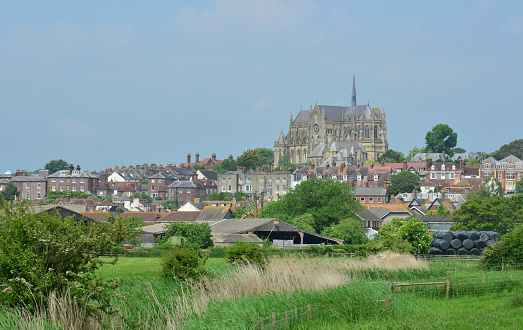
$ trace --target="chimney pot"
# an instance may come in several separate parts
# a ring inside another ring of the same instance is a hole
[[[195,162],[198,163],[200,162],[199,155],[200,157],[199,153],[196,153],[195,156]]]
[[[189,152],[187,155],[187,164],[190,164],[191,162],[191,155]]]

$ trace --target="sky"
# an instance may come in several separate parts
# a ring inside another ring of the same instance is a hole
[[[415,146],[424,147],[425,134],[439,123],[448,124],[458,135],[458,146],[469,152],[491,152],[521,136],[523,117],[520,101],[523,76],[523,1],[315,1],[307,0],[129,1],[0,1],[0,119],[3,144],[0,150],[0,172],[43,168],[49,160],[62,159],[88,170],[103,170],[108,167],[149,163],[164,164],[185,162],[187,153],[205,158],[216,152],[218,160],[238,156],[248,148],[273,148],[281,130],[287,133],[290,115],[316,104],[350,106],[353,74],[356,78],[358,104],[378,105],[386,111],[389,148],[407,153]]]

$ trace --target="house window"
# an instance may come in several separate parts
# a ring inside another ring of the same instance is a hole
[[[259,180],[261,182],[265,181],[264,180],[264,178],[260,177]]]
[[[455,178],[455,174],[456,173],[452,172],[450,174],[450,179],[454,179]]]
[[[247,182],[251,182],[251,178],[247,178]]]
[[[191,201],[191,196],[187,196],[187,202],[190,203]]]
[[[361,197],[360,199],[360,203],[363,203],[361,204],[365,203],[365,198]]]
[[[54,184],[51,189],[52,191],[56,191],[56,187]]]
[[[76,178],[73,178],[72,181],[74,183],[76,183]]]
[[[60,178],[60,182],[64,182],[64,179],[62,178]]]
[[[37,188],[40,189],[41,187],[41,183],[37,183]]]
[[[191,193],[191,189],[189,188],[187,188],[187,192],[188,194]]]
[[[337,177],[334,173],[332,176],[333,181],[334,180],[338,179],[337,178]]]
[[[162,180],[160,179],[158,179],[158,183],[162,183]]]
[[[230,192],[232,190],[232,186],[230,185],[228,185],[228,191]]]
[[[436,179],[436,173],[431,173],[431,179]]]
[[[379,196],[377,199],[377,203],[382,203],[382,200]]]
[[[67,192],[68,191],[70,191],[70,187],[68,184],[66,187]]]
[[[179,194],[183,193],[183,189],[181,188],[179,188],[178,191],[178,193],[181,193]]]
[[[41,193],[39,192],[37,192],[37,199],[41,199]]]
[[[283,185],[282,188],[282,192],[286,192],[286,185]]]
[[[378,173],[374,174],[374,181],[378,181],[378,174],[376,174]]]
[[[346,172],[343,176],[343,180],[346,181],[347,180],[347,176]]]
[[[242,178],[240,176],[239,180],[240,184],[242,182]]]
[[[178,198],[179,202],[183,202],[183,196],[179,196]]]
[[[259,190],[261,193],[264,189],[264,186],[262,185],[259,186]]]
[[[76,191],[76,185],[73,185],[72,188],[73,191]]]
[[[82,177],[80,180],[80,183],[84,183],[84,179]]]
[[[52,182],[56,182],[56,179],[54,178],[53,177]]]
[[[508,180],[512,180],[516,178],[515,173],[506,173],[506,179]]]
[[[222,192],[225,192],[226,190],[226,189],[225,185],[222,185]]]
[[[153,186],[155,185],[151,186],[151,191],[154,191],[155,190],[155,186]]]
[[[280,190],[280,189],[279,185],[276,185],[276,191],[279,192]]]
[[[371,197],[369,197],[369,203],[373,203],[373,198]]]
[[[501,179],[502,179],[502,172],[498,173],[498,178]]]
[[[84,187],[82,184],[80,187],[80,191],[84,192],[82,191],[84,191]]]
[[[282,177],[282,181],[286,181],[286,177]]]
[[[26,192],[26,199],[29,199],[29,192]]]
[[[231,178],[229,176],[228,181],[231,182]]]
[[[484,173],[484,178],[489,178],[490,177],[490,173]]]
[[[445,170],[445,164],[442,164],[441,166],[441,170]]]
[[[252,191],[252,186],[250,185],[246,185],[245,188],[246,193],[247,192]]]
[[[222,182],[225,182],[225,177],[222,177]]]
[[[513,182],[509,181],[508,183],[507,181],[507,189],[512,189],[513,187]]]
[[[441,173],[441,179],[445,179],[445,173]]]
[[[26,188],[30,188],[30,184],[28,181],[26,184]]]
[[[277,176],[276,181],[279,182],[280,180],[279,176],[278,178]]]
[[[469,188],[465,188],[465,192],[468,193],[470,189]]]
[[[65,186],[61,185],[60,187],[60,191],[61,191],[65,190],[62,188]]]
[[[485,166],[486,169],[489,169],[490,167],[490,163],[486,163]]]
[[[455,171],[456,170],[456,166],[454,165],[452,165],[452,170]]]
[[[357,175],[357,180],[360,181],[361,179],[361,175],[359,172]]]

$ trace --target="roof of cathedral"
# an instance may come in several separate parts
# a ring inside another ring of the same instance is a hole
[[[325,112],[325,121],[342,121],[344,115],[349,118],[353,116],[353,112],[352,107],[348,106],[342,106],[318,105],[319,110]],[[358,105],[354,108],[357,117],[361,117],[363,114],[365,119],[370,119],[371,111],[378,112],[380,110],[376,108],[372,108],[368,105]],[[296,117],[293,122],[294,125],[307,124],[309,123],[309,115],[312,110],[302,110]]]

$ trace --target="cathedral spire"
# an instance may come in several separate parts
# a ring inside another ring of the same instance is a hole
[[[355,74],[353,77],[353,86],[352,91],[351,104],[351,108],[352,108],[354,112],[354,110],[356,106],[356,93],[355,78]]]

